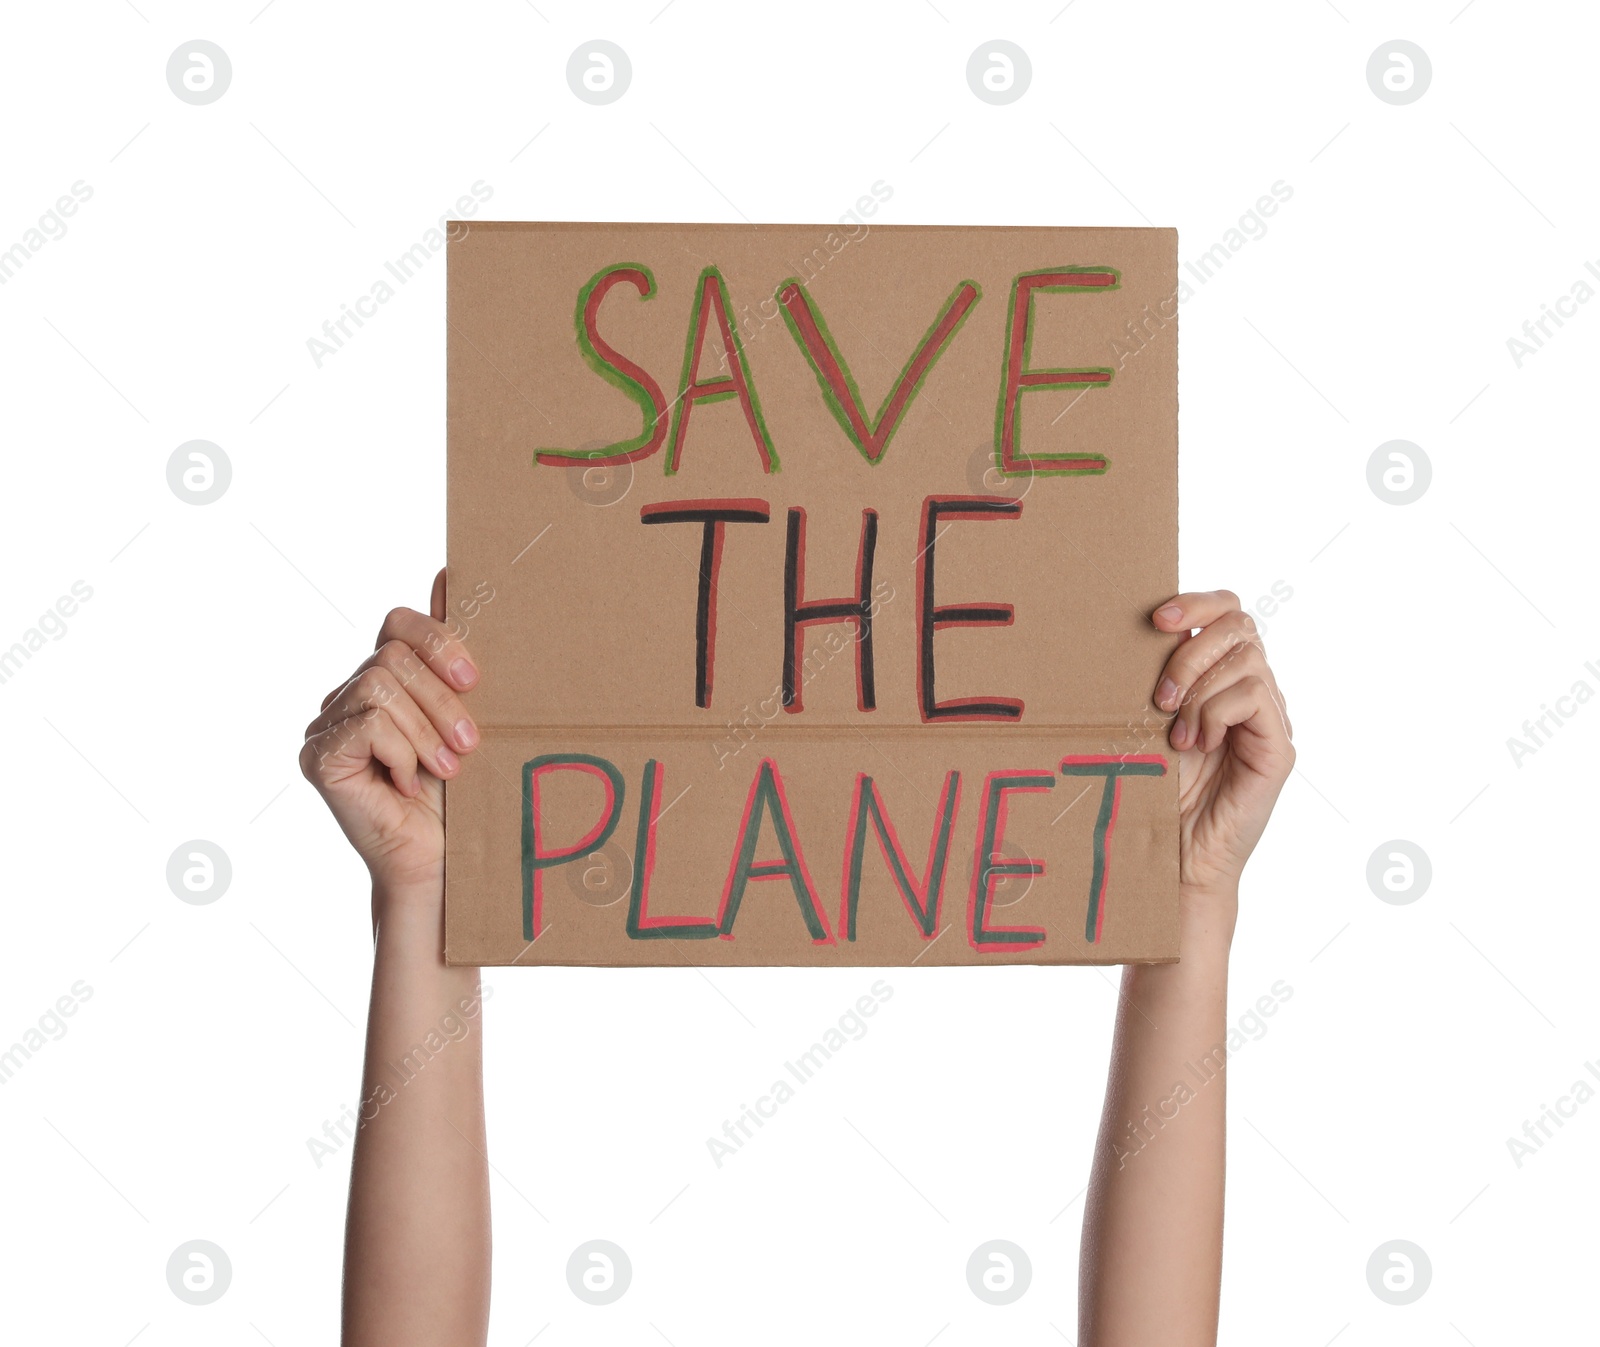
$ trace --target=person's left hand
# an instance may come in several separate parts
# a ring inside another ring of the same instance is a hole
[[[1180,812],[1180,887],[1187,900],[1234,901],[1243,867],[1262,834],[1277,797],[1296,760],[1285,699],[1268,664],[1254,620],[1242,611],[1236,594],[1220,591],[1181,594],[1163,604],[1151,617],[1158,630],[1185,636],[1166,664],[1154,696],[1158,708],[1175,712],[1169,740],[1178,753]]]

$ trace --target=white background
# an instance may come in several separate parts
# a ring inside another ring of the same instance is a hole
[[[0,250],[81,179],[93,197],[0,288],[7,460],[0,648],[81,580],[94,595],[1,690],[10,860],[0,974],[0,1046],[19,1038],[80,979],[93,997],[0,1088],[5,1335],[16,1342],[301,1344],[334,1340],[348,1146],[317,1167],[306,1142],[355,1100],[370,954],[364,872],[294,765],[303,726],[397,602],[423,606],[443,552],[444,262],[437,259],[320,369],[305,344],[480,179],[496,219],[835,220],[878,179],[893,188],[881,222],[1177,225],[1182,259],[1196,260],[1280,180],[1293,198],[1182,307],[1182,564],[1184,585],[1293,595],[1262,625],[1296,725],[1300,763],[1247,877],[1231,978],[1234,1022],[1280,978],[1294,994],[1231,1065],[1225,1342],[1508,1344],[1591,1330],[1598,1100],[1517,1167],[1506,1143],[1600,1058],[1590,952],[1596,944],[1592,702],[1518,766],[1506,741],[1600,662],[1590,530],[1595,499],[1593,372],[1600,304],[1585,306],[1518,368],[1506,342],[1600,258],[1592,149],[1595,17],[1581,6],[1304,0],[1224,7],[1182,4],[808,3],[337,5],[101,1],[8,9],[0,94],[6,130]],[[871,984],[866,971],[490,971],[486,1067],[495,1192],[494,1343],[658,1342],[1048,1343],[1074,1339],[1078,1228],[1114,1008],[1114,971],[890,971],[894,999],[797,1099],[719,1171],[704,1144]],[[628,1250],[635,1279],[621,1302],[594,1309],[567,1290],[567,1254],[596,1236]],[[993,1237],[1028,1250],[1034,1281],[1012,1307],[984,1305],[966,1287],[967,1255]],[[197,36],[229,52],[232,86],[209,107],[180,102],[164,79],[169,53]],[[1000,36],[1030,53],[1032,87],[1008,107],[982,103],[965,83],[968,55]],[[167,1255],[196,1237],[225,1248],[234,1274],[222,1300],[195,1308],[168,1290]],[[628,51],[633,84],[609,107],[580,102],[564,77],[569,54],[599,36]],[[234,480],[215,505],[184,504],[166,485],[168,455],[195,437],[224,447]],[[1434,76],[1420,101],[1391,107],[1368,89],[1368,55],[1397,36],[1426,49]],[[168,855],[194,837],[226,850],[233,884],[213,905],[179,903],[165,881]],[[1420,1244],[1434,1269],[1426,1295],[1396,1308],[1368,1289],[1367,1257],[1391,1238]],[[1431,857],[1432,887],[1410,905],[1380,903],[1365,880],[1369,855],[1398,838]],[[1425,449],[1433,482],[1414,505],[1381,501],[1365,475],[1374,447],[1400,437]]]

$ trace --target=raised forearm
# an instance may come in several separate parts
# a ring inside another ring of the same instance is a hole
[[[1222,1241],[1224,1180],[1226,991],[1235,902],[1231,894],[1220,900],[1185,901],[1181,963],[1125,968],[1104,1109],[1087,1196],[1080,1268],[1080,1338],[1082,1347],[1199,1347],[1216,1341]]]
[[[442,901],[379,892],[374,895],[376,951],[362,1091],[361,1124],[355,1147],[346,1240],[343,1337],[345,1347],[480,1344],[486,1339],[489,1303],[490,1223],[481,1072],[482,1012],[478,968],[444,966],[442,958]]]

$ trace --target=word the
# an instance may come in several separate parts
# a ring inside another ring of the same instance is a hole
[[[72,217],[81,205],[93,197],[93,188],[79,179],[70,187],[70,193],[59,197],[53,208],[45,212],[39,219],[37,227],[31,227],[24,232],[20,240],[0,255],[0,285],[4,285],[29,260],[30,256],[40,251],[46,243],[64,238],[69,230],[63,217]]]
[[[37,1025],[28,1028],[10,1048],[0,1056],[0,1084],[8,1083],[25,1062],[45,1047],[48,1041],[54,1041],[64,1037],[68,1029],[65,1019],[76,1014],[81,1004],[92,998],[95,989],[80,979],[71,986],[69,993],[58,997],[52,1008],[48,1009],[38,1018]]]
[[[929,496],[924,500],[914,554],[917,577],[916,659],[915,672],[919,714],[922,722],[1021,721],[1025,704],[1018,698],[998,695],[940,700],[936,693],[935,634],[944,627],[1011,626],[1015,611],[1010,603],[972,602],[939,605],[935,601],[936,543],[950,523],[1017,520],[1024,510],[1021,499],[999,496]],[[798,715],[803,706],[802,649],[807,631],[817,625],[847,624],[852,627],[858,710],[871,713],[877,706],[874,619],[884,598],[875,578],[880,518],[875,508],[863,508],[859,548],[855,562],[855,589],[852,595],[819,599],[806,597],[806,510],[795,506],[787,511],[783,603],[784,643],[778,698],[784,711]],[[715,663],[718,579],[728,526],[768,525],[772,508],[765,499],[666,501],[640,509],[643,525],[697,524],[702,532],[694,632],[695,652],[694,704],[702,709],[711,706]]]
[[[1564,326],[1564,320],[1576,317],[1580,306],[1594,297],[1595,289],[1581,277],[1569,287],[1569,292],[1556,298],[1552,304],[1541,303],[1541,314],[1536,318],[1523,321],[1522,332],[1527,341],[1514,336],[1507,339],[1507,347],[1516,368],[1521,369],[1525,358],[1537,354],[1554,334],[1549,326],[1553,323],[1557,330]],[[1585,269],[1600,282],[1600,269],[1594,261],[1585,261]]]
[[[316,368],[320,369],[325,359],[339,352],[354,335],[351,324],[358,330],[395,296],[397,290],[381,277],[350,304],[341,304],[341,314],[324,322],[321,329],[322,337],[308,337],[306,345]],[[425,230],[420,240],[393,261],[384,261],[385,269],[402,287],[419,274],[424,265],[452,239],[462,236],[467,226],[462,220],[441,216],[435,225]],[[476,214],[478,207],[492,197],[494,188],[480,179],[472,185],[471,195],[460,196],[453,207],[459,215],[470,217]]]
[[[1525,1141],[1514,1137],[1507,1138],[1506,1145],[1516,1168],[1520,1169],[1525,1159],[1536,1155],[1553,1136],[1551,1128],[1562,1129],[1565,1120],[1573,1118],[1579,1108],[1595,1097],[1596,1088],[1587,1081],[1580,1079],[1573,1083],[1568,1093],[1559,1097],[1553,1107],[1541,1103],[1539,1115],[1533,1120],[1525,1120],[1522,1130]],[[1600,1080],[1600,1060],[1584,1062],[1584,1067],[1596,1080]]]
[[[30,627],[9,649],[0,651],[0,683],[5,683],[14,677],[33,654],[44,648],[46,636],[59,642],[69,631],[65,620],[76,615],[79,605],[93,597],[94,590],[82,580],[72,583],[69,594],[61,596],[53,606],[40,615],[34,627]]]
[[[1581,678],[1573,683],[1568,693],[1557,697],[1553,707],[1546,703],[1541,703],[1541,716],[1522,722],[1522,737],[1512,736],[1507,739],[1507,747],[1514,764],[1520,769],[1525,758],[1531,757],[1550,742],[1557,730],[1576,714],[1577,710],[1594,697],[1594,688],[1585,680]],[[1586,672],[1600,682],[1600,669],[1593,660],[1583,665]]]
[[[876,1015],[881,1005],[892,999],[894,988],[881,979],[872,984],[870,995],[864,994],[814,1043],[794,1061],[785,1061],[784,1068],[798,1085],[806,1085],[826,1063],[850,1042],[862,1039],[869,1029],[866,1019]],[[742,1103],[736,1120],[725,1120],[722,1129],[723,1139],[708,1137],[705,1143],[715,1167],[719,1169],[753,1137],[751,1127],[758,1129],[775,1116],[780,1106],[794,1099],[798,1090],[786,1080],[780,1079],[750,1107]]]

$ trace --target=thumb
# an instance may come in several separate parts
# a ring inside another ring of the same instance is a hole
[[[445,618],[446,602],[446,568],[441,568],[434,579],[430,604],[431,617],[436,620],[441,621]]]

